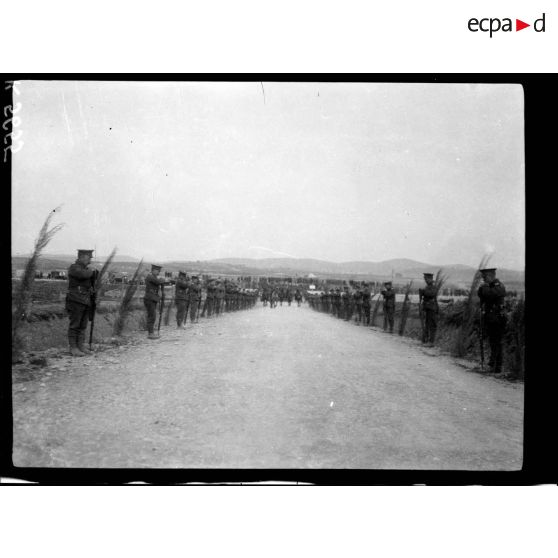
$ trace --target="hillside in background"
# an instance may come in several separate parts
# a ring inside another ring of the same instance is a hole
[[[252,259],[248,258],[225,258],[203,261],[170,261],[161,263],[167,271],[177,271],[181,269],[189,273],[196,272],[220,275],[232,275],[255,276],[259,275],[280,276],[302,276],[312,273],[319,277],[380,281],[393,278],[398,284],[412,280],[422,282],[424,272],[435,272],[441,267],[448,278],[448,282],[461,286],[469,286],[475,271],[474,267],[458,264],[438,266],[409,259],[395,259],[378,262],[363,262],[357,261],[337,263],[314,259],[275,258]],[[65,269],[75,260],[75,256],[47,254],[39,259],[38,269],[46,272],[57,269]],[[140,259],[129,256],[117,256],[111,267],[115,271],[133,273]],[[498,269],[498,277],[505,283],[515,285],[524,283],[524,272],[514,270]],[[28,258],[24,256],[13,256],[12,261],[12,269],[23,269]],[[95,262],[99,264],[103,262],[103,258],[96,258]],[[144,270],[149,269],[150,262],[145,262]]]

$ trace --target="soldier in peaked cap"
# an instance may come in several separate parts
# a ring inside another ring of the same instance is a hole
[[[478,288],[478,294],[484,319],[484,328],[489,339],[490,349],[490,354],[489,365],[494,373],[501,373],[502,369],[502,341],[507,321],[503,306],[506,294],[506,290],[504,286],[496,277],[496,268],[486,268],[479,271],[481,272],[483,280],[483,284]]]
[[[156,319],[156,309],[161,297],[159,293],[163,287],[165,282],[164,278],[158,277],[163,266],[152,264],[150,273],[145,278],[145,287],[144,304],[146,308],[147,316],[147,321],[148,339],[157,339],[160,337],[154,333],[154,326]]]
[[[392,281],[383,282],[385,289],[380,292],[383,298],[383,312],[384,316],[383,327],[384,331],[387,331],[389,325],[389,332],[393,333],[394,324],[395,304],[395,292],[392,288]]]
[[[439,308],[437,298],[437,290],[434,284],[433,273],[424,273],[425,287],[419,289],[419,311],[424,324],[423,329],[423,335],[422,342],[433,344],[435,340],[438,320]]]
[[[188,298],[188,292],[189,284],[187,274],[183,271],[179,271],[178,277],[175,286],[175,297],[176,312],[177,328],[181,329],[185,328],[183,324],[187,310]]]
[[[190,284],[188,292],[190,309],[190,320],[192,323],[196,320],[202,296],[202,287],[200,283],[199,275],[192,275],[192,280]]]
[[[371,303],[371,292],[369,287],[369,283],[365,282],[363,286],[362,293],[362,307],[364,315],[364,320],[366,325],[370,325]]]
[[[91,267],[90,264],[92,258],[93,250],[85,249],[78,249],[77,254],[77,260],[68,268],[68,288],[65,307],[69,317],[68,341],[69,341],[70,352],[72,356],[83,356],[90,353],[89,349],[85,347],[84,342],[91,304],[91,298],[94,293],[94,285],[99,273],[97,269]]]
[[[214,303],[215,305],[215,312],[218,316],[223,310],[223,306],[225,294],[225,289],[222,280],[218,279],[216,282]]]

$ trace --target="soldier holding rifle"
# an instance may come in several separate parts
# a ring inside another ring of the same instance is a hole
[[[188,290],[189,286],[187,278],[187,274],[183,271],[180,271],[175,285],[175,299],[176,311],[177,329],[185,329],[183,323],[188,310]]]
[[[385,289],[380,292],[383,298],[383,312],[384,316],[383,329],[386,332],[389,325],[389,332],[393,333],[394,322],[395,304],[395,292],[392,288],[392,282],[387,280],[384,284]]]
[[[165,279],[159,277],[162,267],[158,265],[152,264],[151,271],[145,278],[145,288],[144,303],[147,315],[146,318],[148,334],[148,339],[158,339],[159,335],[154,333],[154,329],[156,317],[156,312],[157,306],[161,299],[159,292],[164,288]]]
[[[68,291],[66,297],[66,310],[69,316],[68,338],[71,355],[81,357],[91,352],[84,344],[87,325],[90,314],[92,299],[95,295],[94,286],[99,273],[97,269],[90,267],[93,251],[88,249],[78,249],[78,256],[76,262],[71,265],[68,270]]]
[[[498,374],[502,372],[502,341],[506,324],[506,318],[503,307],[506,294],[506,290],[504,286],[496,277],[496,268],[487,268],[479,271],[482,275],[483,283],[478,290],[478,295],[480,299],[482,319],[483,325],[489,340],[490,348],[490,353],[489,366],[494,374]],[[481,336],[484,332],[485,331],[481,331]]]
[[[192,280],[188,292],[189,301],[190,309],[190,320],[192,323],[196,321],[202,296],[202,289],[198,275],[192,275]]]
[[[422,342],[433,345],[436,336],[439,308],[437,300],[437,292],[432,273],[425,273],[423,274],[426,285],[424,288],[419,289],[419,312],[421,316],[421,323],[423,323],[423,333]]]
[[[370,325],[371,307],[371,292],[369,287],[369,283],[365,282],[362,291],[362,308],[364,315],[364,320],[366,325],[368,326]]]

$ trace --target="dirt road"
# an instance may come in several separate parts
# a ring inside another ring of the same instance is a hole
[[[263,308],[260,303],[255,309],[202,320],[181,332],[170,326],[162,329],[162,339],[150,342],[138,333],[134,343],[80,359],[57,358],[26,382],[14,374],[14,463],[19,466],[213,468],[334,468],[496,470],[518,470],[522,462],[523,385],[473,373],[411,340],[354,325],[302,307]]]

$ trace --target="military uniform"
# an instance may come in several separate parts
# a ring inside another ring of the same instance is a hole
[[[73,356],[82,356],[90,351],[84,345],[87,326],[91,305],[91,298],[94,293],[94,284],[98,274],[97,270],[88,268],[81,258],[85,255],[91,257],[93,250],[84,250],[80,249],[78,252],[78,259],[68,268],[68,288],[65,307],[69,317],[68,339],[70,350]]]
[[[419,297],[420,311],[422,312],[423,328],[423,334],[422,343],[434,343],[436,335],[439,309],[437,299],[437,290],[434,284],[428,284],[423,288],[419,289]],[[425,273],[424,276],[425,280],[429,281],[433,278],[433,274]]]
[[[341,316],[341,293],[339,288],[336,288],[333,294],[333,313],[336,317],[340,318]]]
[[[293,296],[292,293],[291,289],[288,287],[287,286],[286,293],[286,299],[288,303],[289,306],[291,306]]]
[[[344,287],[344,289],[341,295],[343,310],[343,317],[346,321],[350,320],[352,313],[352,304],[351,306],[352,298],[350,292],[348,291],[348,287]]]
[[[300,306],[301,305],[302,295],[299,289],[297,288],[295,292],[295,293],[294,297],[296,301],[298,306]]]
[[[490,348],[490,356],[489,365],[496,374],[502,372],[502,362],[503,358],[502,349],[502,342],[505,330],[507,320],[504,310],[504,302],[506,294],[506,290],[504,286],[495,276],[491,281],[487,282],[479,287],[478,292],[484,319],[484,328],[489,340]],[[484,269],[480,273],[495,272],[497,269]]]
[[[200,284],[197,276],[192,276],[192,280],[189,287],[188,294],[190,310],[190,321],[193,323],[196,319],[199,307],[201,303],[202,293],[202,288]]]
[[[360,324],[362,321],[363,298],[363,294],[362,289],[358,288],[353,294],[353,302],[356,313],[355,320]]]
[[[188,310],[188,296],[189,282],[185,272],[179,272],[179,276],[175,285],[175,297],[176,313],[177,327],[182,327]]]
[[[161,270],[161,266],[153,265],[150,273],[145,278],[145,284],[144,305],[146,309],[146,323],[149,338],[156,338],[154,332],[154,328],[156,317],[157,306],[161,299],[160,292],[165,282],[164,278],[156,277],[152,271]]]
[[[215,312],[218,316],[222,312],[224,299],[225,295],[225,290],[220,280],[218,280],[216,284],[215,291],[215,296],[214,300],[215,308]]]
[[[391,282],[387,282],[383,284],[387,287],[383,291],[382,289],[381,294],[383,298],[383,313],[384,315],[383,328],[385,332],[389,327],[389,332],[393,333],[394,324],[395,304],[395,293],[391,287]]]
[[[204,317],[207,311],[208,318],[212,315],[214,303],[215,291],[214,281],[209,281],[206,288],[206,296],[201,314],[202,317]]]
[[[362,291],[362,308],[364,316],[364,320],[366,325],[370,325],[371,300],[371,291],[366,283]]]

